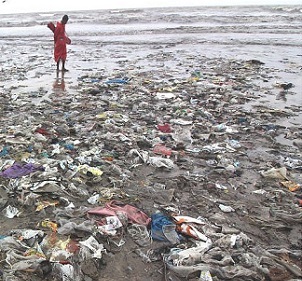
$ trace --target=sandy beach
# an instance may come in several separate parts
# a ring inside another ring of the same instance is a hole
[[[67,72],[57,72],[53,56],[53,37],[46,23],[61,19],[61,13],[4,15],[0,21],[0,113],[0,209],[2,213],[0,220],[0,274],[4,280],[68,280],[84,281],[97,280],[249,280],[284,281],[301,279],[302,157],[302,52],[302,7],[207,7],[68,12],[70,20],[65,29],[73,44],[68,45]],[[125,220],[115,234],[105,234],[96,228],[99,219],[89,216],[89,210],[107,205],[112,199],[133,206],[151,218],[159,212],[173,218],[177,215],[196,219],[195,226],[204,240],[185,234],[175,243],[168,239],[161,241],[152,236],[152,222],[145,227],[149,238],[144,237],[138,224]],[[32,173],[11,177],[5,171],[17,163],[31,165]],[[83,253],[81,242],[94,236],[100,248]],[[39,231],[29,238],[23,238],[32,231]],[[52,222],[56,230],[46,225],[44,221]],[[186,249],[192,252],[181,254]]]

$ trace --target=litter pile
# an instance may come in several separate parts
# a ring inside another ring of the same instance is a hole
[[[271,280],[301,280],[301,228],[302,211],[301,175],[302,165],[301,124],[284,127],[278,122],[301,112],[301,107],[295,105],[282,110],[259,103],[249,108],[245,105],[257,101],[267,92],[292,91],[278,88],[270,69],[258,60],[227,60],[207,59],[202,70],[188,70],[182,75],[171,69],[162,76],[153,72],[131,71],[107,78],[97,73],[79,77],[75,95],[57,87],[48,99],[43,99],[43,88],[37,94],[42,100],[33,110],[28,92],[8,98],[10,89],[0,95],[2,117],[0,136],[0,206],[2,211],[0,245],[0,272],[4,281],[35,280],[124,280],[132,274],[142,280]],[[275,140],[281,135],[292,144],[287,146]],[[128,258],[118,261],[118,255]]]

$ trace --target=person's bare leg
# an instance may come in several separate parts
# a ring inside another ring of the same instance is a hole
[[[59,71],[60,58],[57,62],[57,71]]]
[[[68,71],[65,67],[65,60],[62,60],[62,71],[64,72]]]

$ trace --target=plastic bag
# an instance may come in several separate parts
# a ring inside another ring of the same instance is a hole
[[[279,168],[272,168],[266,171],[262,171],[261,174],[263,177],[275,179],[287,179],[287,171],[286,167],[283,167]]]

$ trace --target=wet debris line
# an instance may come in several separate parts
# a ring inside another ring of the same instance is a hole
[[[58,100],[56,93],[33,108],[29,95],[9,96],[9,91],[1,94],[0,171],[0,205],[1,209],[0,264],[1,279],[6,281],[33,280],[209,280],[265,280],[270,281],[301,280],[301,221],[302,215],[301,172],[302,168],[301,145],[301,124],[289,126],[278,125],[280,121],[301,112],[301,107],[294,106],[281,110],[257,101],[267,94],[277,94],[280,90],[275,84],[276,79],[261,61],[254,60],[244,61],[208,59],[201,69],[188,70],[179,77],[176,69],[163,73],[142,72],[118,73],[114,78],[96,74],[79,77],[76,93],[62,92]],[[294,91],[291,82],[281,82],[277,85],[284,91]],[[280,144],[276,138],[282,134],[291,145]]]

